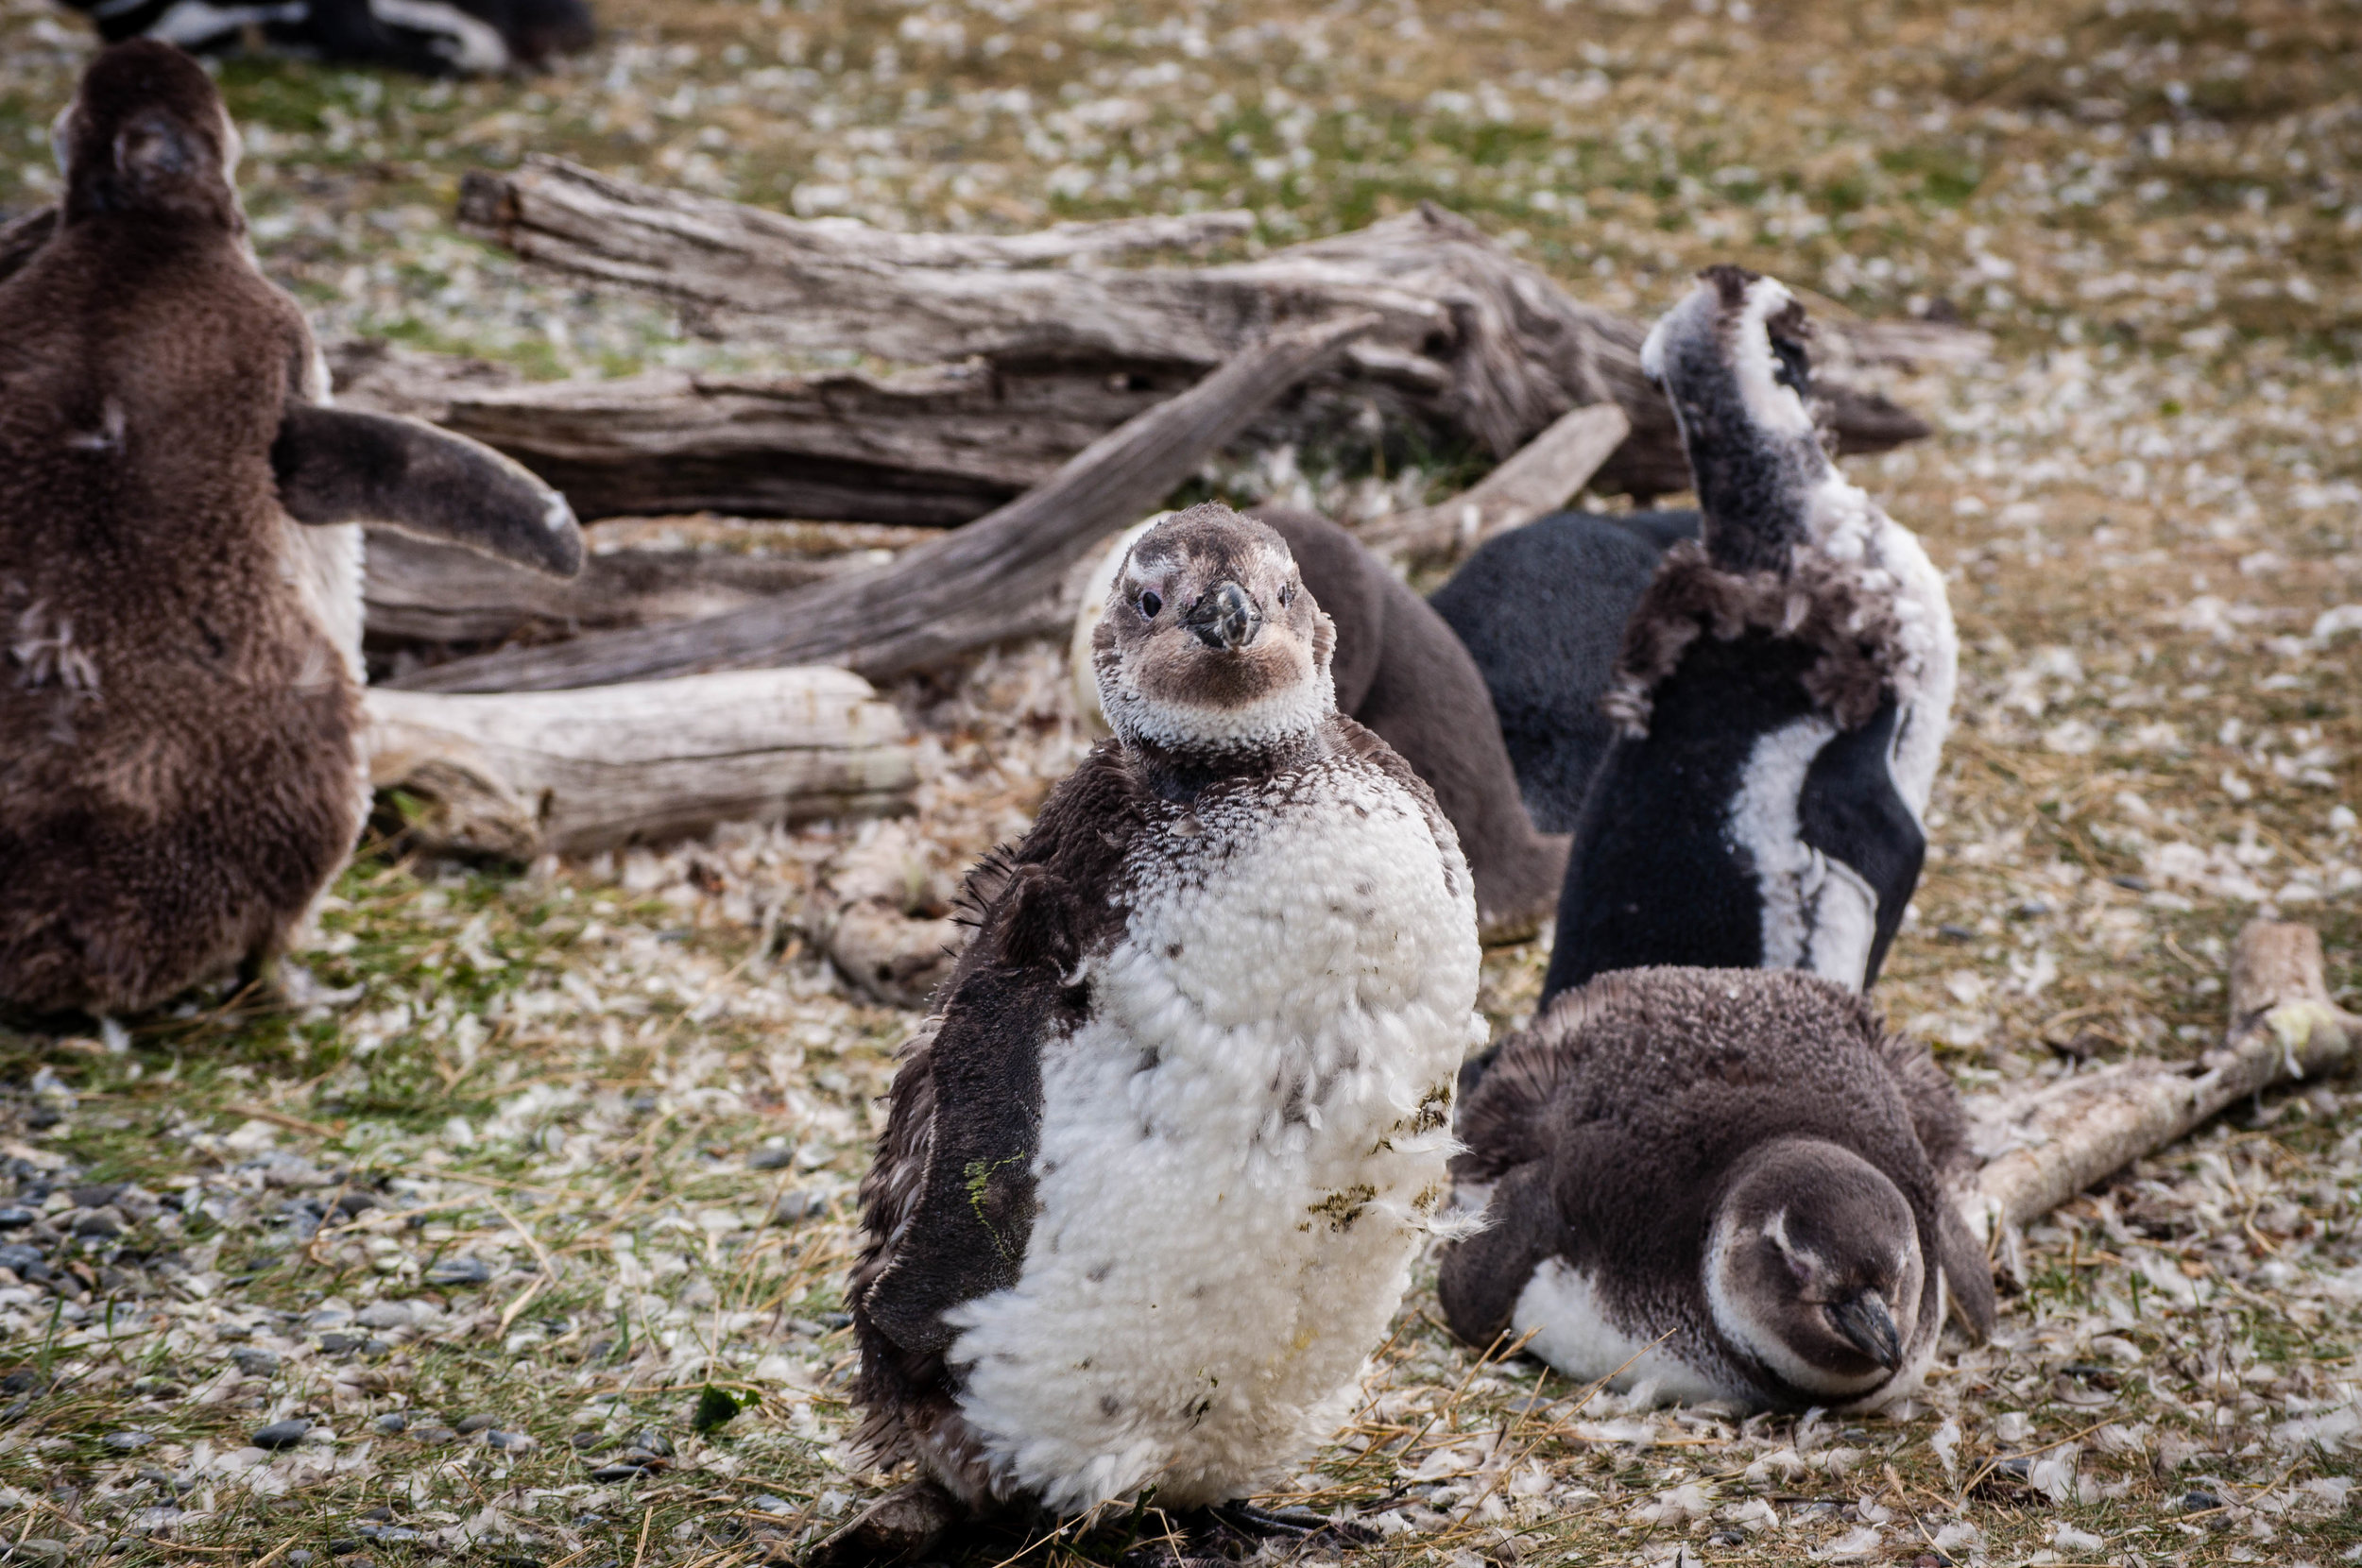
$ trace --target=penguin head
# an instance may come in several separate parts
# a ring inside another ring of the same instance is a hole
[[[1823,1140],[1789,1136],[1751,1150],[1733,1173],[1715,1218],[1705,1259],[1706,1291],[1716,1327],[1732,1345],[1815,1401],[1855,1398],[1877,1389],[1905,1365],[1926,1275],[1912,1208],[1890,1178],[1850,1150]]]
[[[240,231],[244,223],[231,179],[241,152],[240,138],[211,78],[195,60],[171,44],[141,38],[104,49],[85,72],[76,96],[53,126],[52,144],[67,187],[61,221],[68,224],[107,213],[131,213],[189,220]]]
[[[1091,640],[1103,711],[1124,741],[1182,751],[1214,753],[1261,750],[1308,735],[1336,710],[1331,669],[1335,628],[1305,586],[1288,545],[1276,532],[1217,503],[1206,503],[1157,521],[1136,539],[1119,570]]]
[[[1704,540],[1710,556],[1728,570],[1779,570],[1791,544],[1804,537],[1812,488],[1830,470],[1809,407],[1811,324],[1803,307],[1782,282],[1731,264],[1703,270],[1695,288],[1653,325],[1641,349],[1642,370],[1666,392],[1676,416],[1704,517]]]

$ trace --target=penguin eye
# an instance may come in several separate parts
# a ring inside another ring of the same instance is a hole
[[[1160,595],[1153,589],[1142,590],[1138,601],[1138,607],[1144,618],[1153,620],[1161,609],[1163,601]]]
[[[1292,581],[1282,588],[1278,596],[1278,602],[1284,607],[1293,604],[1297,591],[1297,585]]]

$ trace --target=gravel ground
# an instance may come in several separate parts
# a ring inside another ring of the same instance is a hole
[[[1248,205],[1266,245],[1351,227],[1426,196],[1470,213],[1592,300],[1641,314],[1664,307],[1707,260],[1745,260],[1865,315],[1954,314],[1997,334],[1993,362],[1887,386],[1939,427],[1934,440],[1854,469],[1948,571],[1966,664],[1925,881],[1878,995],[1979,1096],[2136,1052],[2191,1055],[2220,1031],[2229,938],[2259,911],[2316,923],[2349,1006],[2357,981],[2356,663],[2362,659],[2362,15],[2351,3],[1803,4],[1561,0],[1514,10],[1369,4],[605,3],[608,43],[555,77],[446,85],[248,60],[225,67],[260,256],[331,334],[370,332],[567,374],[737,361],[653,305],[532,273],[452,230],[458,174],[539,149],[719,195],[898,227],[1018,228],[1056,217]],[[737,1565],[783,1555],[879,1485],[847,1457],[841,1269],[889,1055],[913,1017],[850,992],[813,946],[814,893],[886,867],[928,914],[969,859],[1023,824],[1083,744],[1055,650],[1039,645],[894,692],[920,737],[921,812],[910,822],[732,831],[667,853],[510,870],[434,864],[373,843],[341,883],[312,968],[354,998],[300,1015],[218,995],[86,1038],[0,1034],[0,1541],[13,1560]],[[1387,1535],[1359,1561],[2320,1563],[2362,1559],[2350,1492],[2362,1442],[2362,1098],[2326,1082],[2251,1105],[2035,1228],[1993,1345],[1946,1358],[1919,1398],[1873,1419],[1754,1419],[1588,1397],[1525,1360],[1481,1364],[1439,1330],[1423,1283],[1375,1364],[1358,1421],[1294,1482],[1300,1501],[1356,1508]],[[77,21],[32,0],[0,0],[0,210],[47,198],[46,128],[89,49]],[[1441,474],[1304,475],[1281,455],[1218,483],[1362,514],[1416,500]],[[1113,1562],[1130,1537],[1121,1519],[1049,1542],[993,1537],[968,1561]],[[1545,955],[1505,948],[1488,962],[1484,1005],[1499,1029],[1523,1020]]]

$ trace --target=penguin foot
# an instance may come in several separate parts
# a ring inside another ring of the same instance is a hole
[[[1349,1520],[1332,1520],[1305,1509],[1264,1509],[1241,1500],[1211,1507],[1207,1511],[1222,1526],[1251,1541],[1284,1540],[1298,1542],[1321,1541],[1350,1546],[1374,1544],[1383,1538],[1378,1530]]]
[[[883,1568],[917,1558],[967,1515],[958,1500],[931,1478],[908,1483],[878,1499],[856,1517],[814,1545],[803,1559],[803,1568]]]

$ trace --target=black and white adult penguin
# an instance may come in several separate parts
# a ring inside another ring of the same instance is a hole
[[[1619,513],[1557,512],[1497,536],[1479,547],[1428,602],[1469,652],[1488,690],[1515,776],[1532,824],[1546,834],[1572,833],[1591,779],[1613,740],[1614,728],[1600,705],[1614,677],[1624,628],[1669,545],[1698,538],[1702,520],[1694,509]]]
[[[1670,545],[1628,621],[1605,707],[1618,731],[1589,786],[1574,837],[1543,1001],[1604,971],[1651,964],[1808,969],[1859,990],[1874,980],[1915,886],[1926,850],[1922,822],[1944,738],[1957,674],[1957,640],[1942,578],[1917,540],[1831,465],[1805,405],[1807,324],[1802,308],[1777,281],[1720,265],[1650,332],[1642,364],[1673,401],[1703,512],[1703,542]]]
[[[1790,1409],[1875,1403],[1912,1386],[1925,1371],[1950,1311],[1976,1338],[1990,1333],[1995,1306],[1989,1265],[1948,1190],[1972,1171],[1963,1116],[1949,1080],[1923,1048],[1888,1033],[1869,1004],[1839,983],[1794,971],[1642,968],[1604,975],[1561,997],[1504,1045],[1458,1114],[1457,1203],[1485,1212],[1487,1229],[1449,1245],[1441,1263],[1439,1296],[1453,1332],[1481,1347],[1506,1334],[1578,1382],[1612,1377],[1619,1389],[1651,1385],[1662,1398]]]
[[[1333,676],[1338,710],[1379,735],[1429,787],[1455,830],[1473,873],[1481,933],[1487,944],[1527,940],[1550,919],[1562,886],[1567,847],[1564,835],[1537,833],[1529,816],[1482,680],[1466,649],[1430,607],[1344,528],[1315,513],[1267,506],[1253,514],[1285,539],[1306,586],[1337,628]],[[1087,716],[1100,716],[1091,641],[1110,584],[1132,542],[1153,523],[1153,519],[1112,539],[1087,582],[1070,647],[1078,707]]]
[[[922,1474],[834,1537],[821,1561],[892,1561],[962,1517],[1015,1507],[1065,1515],[1134,1495],[1257,1530],[1274,1523],[1240,1502],[1282,1474],[1347,1411],[1361,1363],[1382,1338],[1444,1191],[1455,1069],[1483,1029],[1473,1009],[1480,958],[1469,873],[1430,792],[1383,741],[1334,708],[1331,628],[1277,533],[1210,502],[1163,520],[1131,546],[1094,635],[1100,693],[1115,731],[1053,792],[1026,839],[970,876],[979,926],[928,1022],[903,1049],[874,1167],[863,1184],[864,1240],[847,1295],[861,1353],[859,1440],[880,1464],[916,1463]]]
[[[278,955],[354,844],[368,794],[360,737],[361,520],[453,539],[562,574],[579,569],[582,540],[563,497],[491,450],[414,421],[328,409],[323,366],[299,307],[257,270],[231,180],[239,140],[205,71],[171,45],[137,40],[100,53],[54,133],[67,188],[52,234],[0,286],[0,1001],[41,1011],[134,1011],[231,966]]]
[[[63,0],[66,5],[90,16],[105,42],[147,38],[196,52],[231,51],[256,40],[270,49],[340,64],[384,66],[429,76],[490,73],[543,64],[554,56],[589,49],[594,39],[593,16],[586,0]]]

